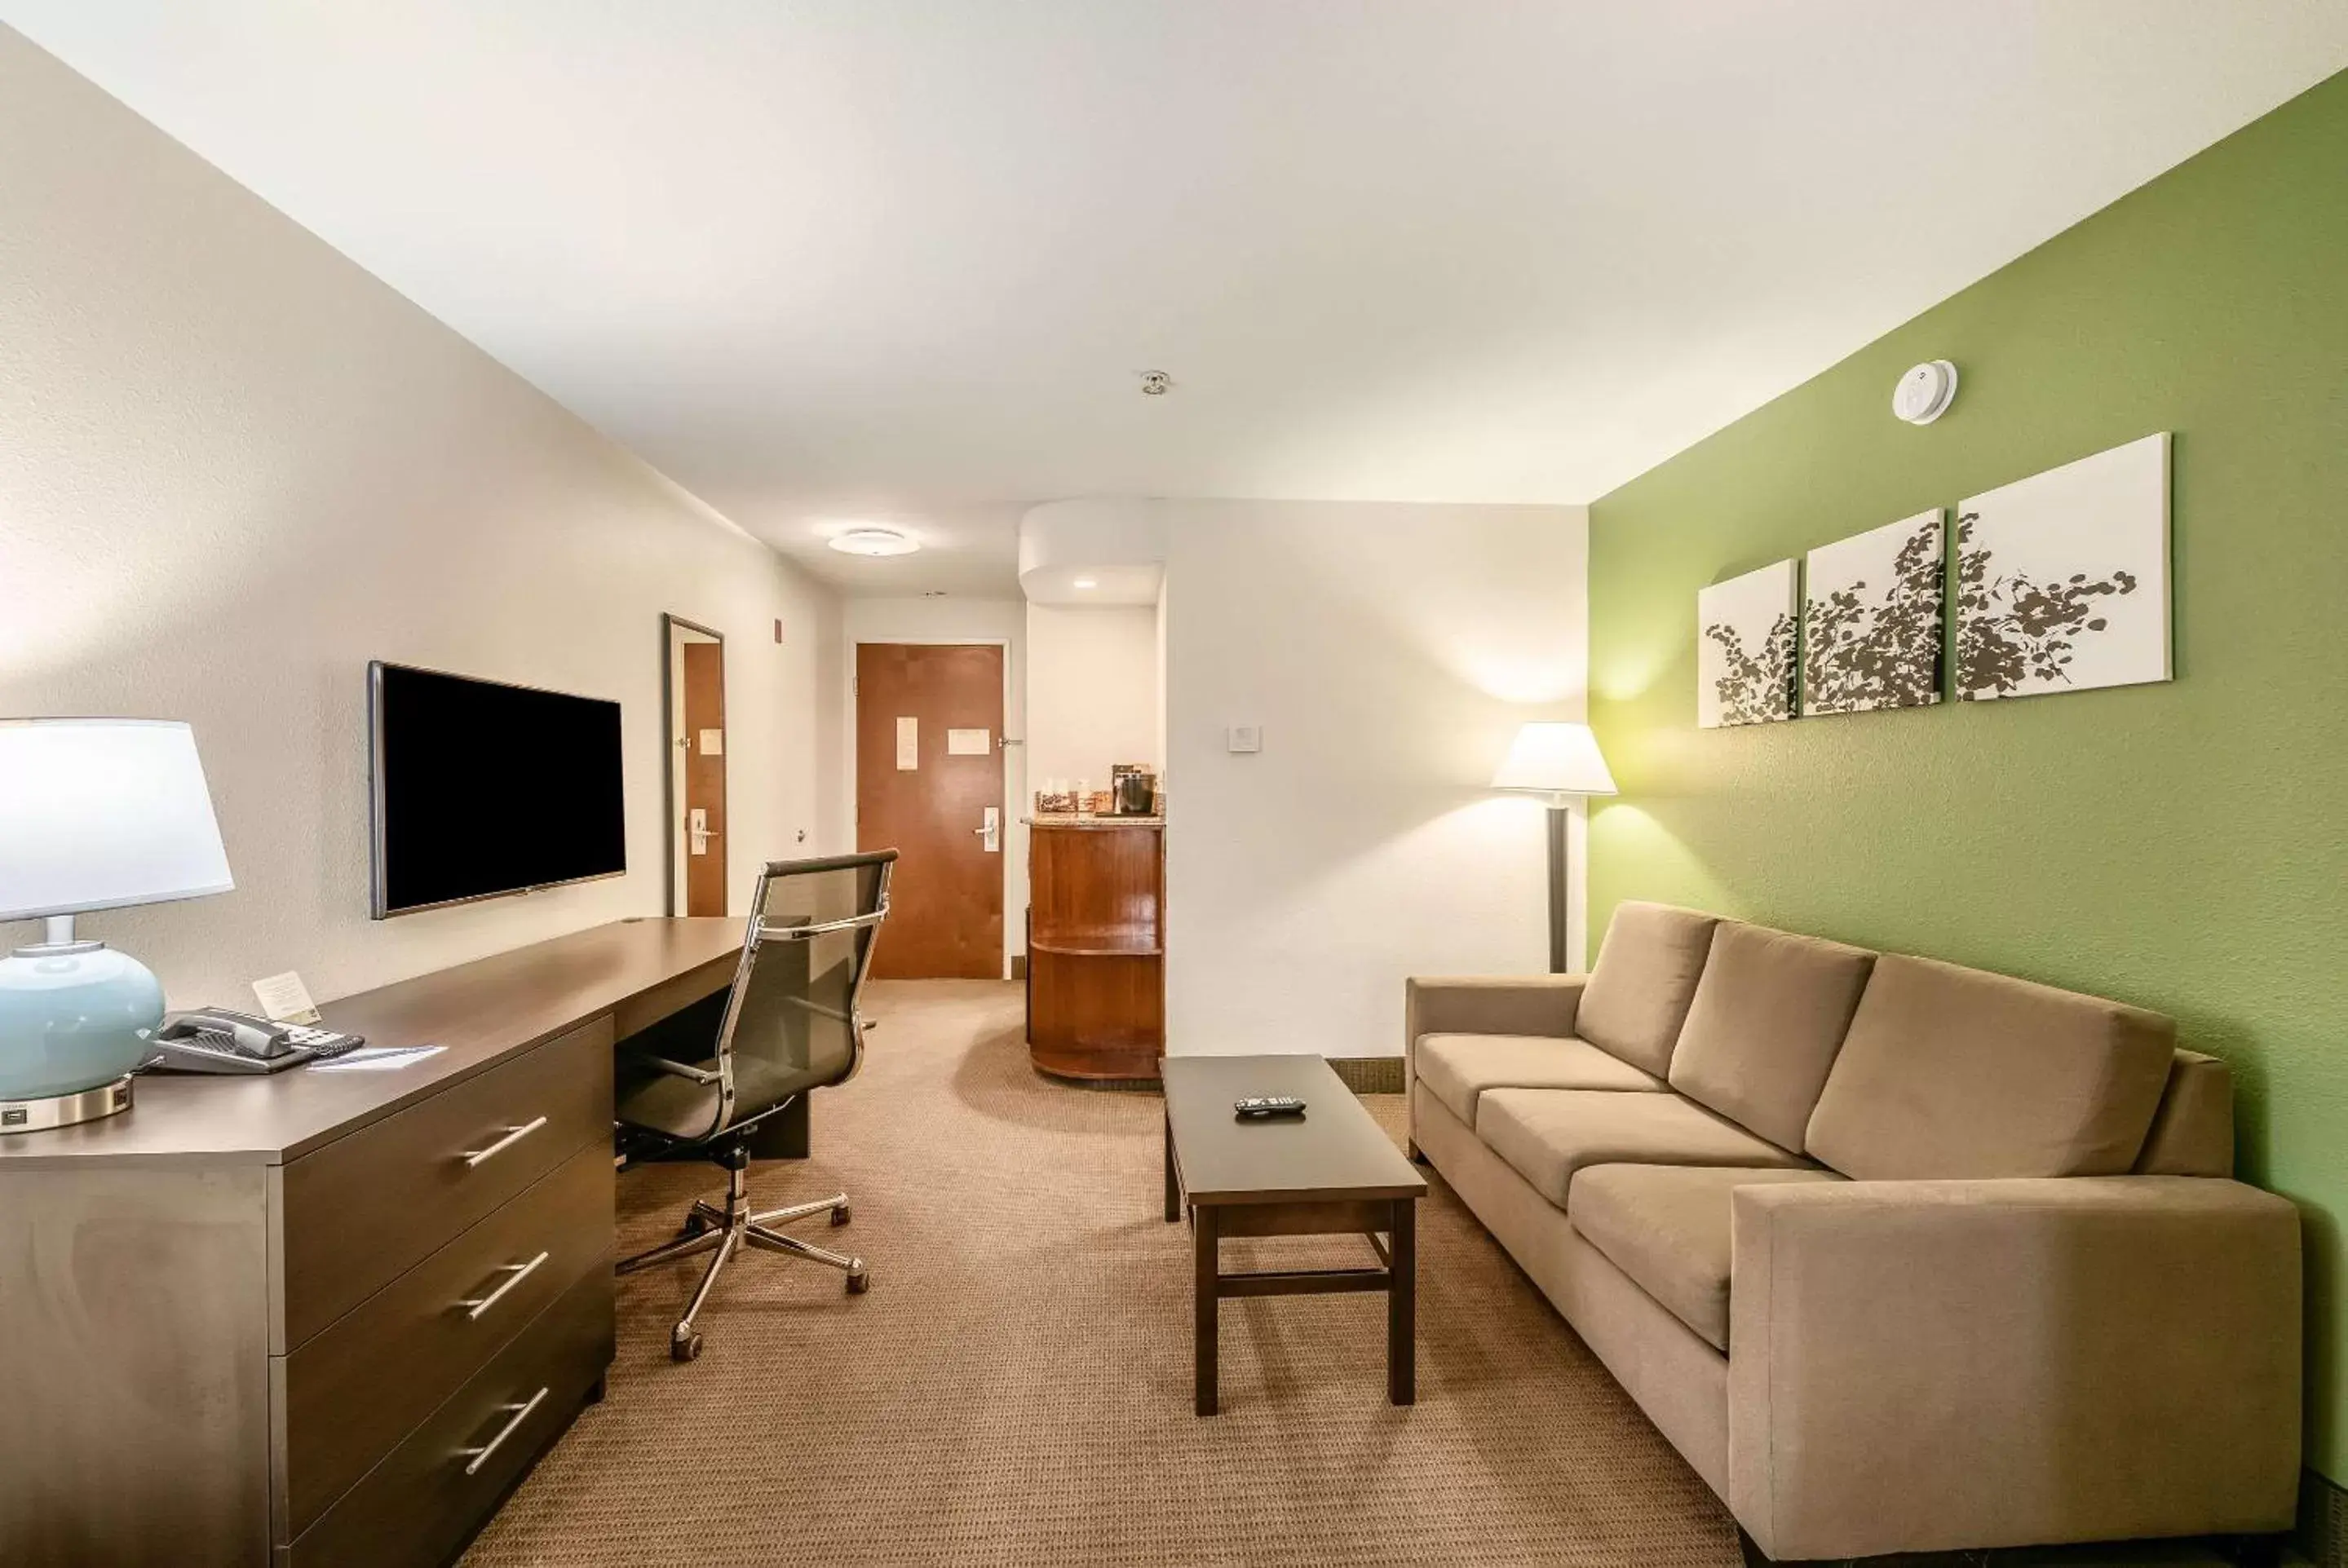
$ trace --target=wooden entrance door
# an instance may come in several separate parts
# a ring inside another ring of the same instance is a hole
[[[685,774],[685,908],[686,916],[722,916],[727,913],[726,784],[725,753],[725,697],[722,642],[712,641],[682,643]]]
[[[897,848],[900,853],[891,885],[891,912],[874,950],[871,975],[883,979],[1002,978],[1004,944],[1004,770],[999,748],[1004,713],[1004,650],[997,645],[867,644],[857,649],[857,839],[859,849]]]

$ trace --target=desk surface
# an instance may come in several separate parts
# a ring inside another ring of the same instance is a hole
[[[675,1006],[730,981],[747,927],[743,918],[623,919],[321,1005],[326,1026],[366,1036],[369,1045],[439,1044],[447,1049],[407,1067],[380,1071],[315,1071],[304,1068],[254,1076],[140,1075],[129,1112],[75,1126],[0,1138],[0,1166],[199,1157],[212,1162],[281,1163],[514,1055],[654,992],[667,991]]]

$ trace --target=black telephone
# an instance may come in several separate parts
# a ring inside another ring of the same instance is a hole
[[[157,1033],[146,1067],[152,1071],[212,1073],[263,1073],[282,1071],[318,1058],[340,1055],[364,1043],[364,1037],[338,1034],[329,1030],[277,1022],[227,1009],[209,1009],[173,1015]]]

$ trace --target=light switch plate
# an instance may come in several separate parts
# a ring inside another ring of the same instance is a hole
[[[1227,728],[1227,750],[1233,753],[1253,753],[1262,750],[1262,727],[1255,725],[1233,725]]]

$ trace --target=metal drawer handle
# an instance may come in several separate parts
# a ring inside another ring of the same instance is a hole
[[[459,1457],[469,1458],[463,1472],[468,1477],[477,1474],[497,1450],[524,1422],[551,1392],[551,1389],[543,1387],[525,1403],[499,1407],[514,1412],[510,1419],[485,1446],[459,1450]]]
[[[513,1145],[548,1123],[549,1116],[541,1115],[524,1125],[508,1128],[503,1135],[485,1148],[466,1153],[461,1158],[468,1168],[474,1168]]]
[[[547,1251],[543,1251],[526,1263],[501,1266],[509,1276],[491,1292],[479,1298],[459,1302],[455,1305],[467,1309],[468,1320],[477,1320],[547,1261],[551,1254]]]

